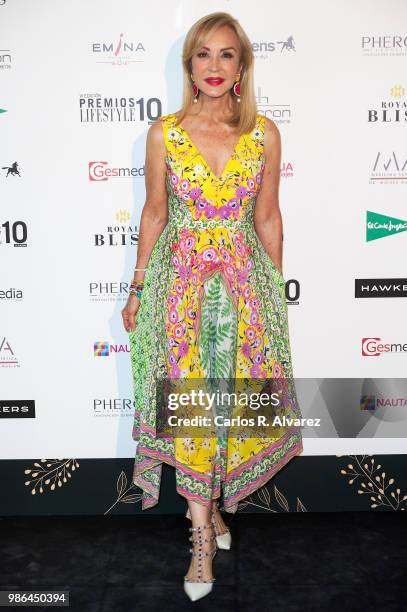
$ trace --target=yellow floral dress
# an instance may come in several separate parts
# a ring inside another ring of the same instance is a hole
[[[197,429],[191,429],[191,435],[173,435],[161,422],[165,409],[161,403],[162,381],[189,382],[192,387],[201,381],[222,381],[229,392],[236,389],[237,381],[261,389],[257,381],[284,380],[285,400],[283,415],[301,418],[293,381],[284,278],[268,255],[255,231],[253,220],[255,201],[261,187],[265,162],[264,149],[264,116],[258,113],[254,130],[241,136],[220,177],[214,174],[184,128],[176,123],[175,113],[160,117],[166,148],[166,179],[169,215],[168,222],[152,251],[145,276],[145,282],[138,313],[136,330],[129,334],[135,405],[133,439],[138,442],[132,481],[143,490],[142,510],[158,503],[163,461],[176,468],[176,486],[179,494],[207,506],[222,494],[225,511],[236,513],[238,502],[263,485],[294,456],[302,453],[302,438],[299,426],[281,427],[246,434],[243,427],[210,429],[211,435],[205,435]],[[216,406],[216,414],[232,414],[220,401]]]

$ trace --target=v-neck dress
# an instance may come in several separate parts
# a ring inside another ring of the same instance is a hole
[[[209,507],[211,500],[223,496],[223,507],[227,512],[235,513],[239,502],[261,487],[295,456],[303,451],[301,427],[290,426],[273,429],[273,436],[245,434],[220,425],[208,436],[195,429],[190,435],[174,435],[162,426],[162,381],[169,380],[182,384],[205,380],[209,389],[213,381],[222,381],[224,390],[233,391],[237,382],[282,379],[285,384],[285,414],[301,419],[293,378],[284,278],[261,243],[254,226],[254,206],[261,187],[265,164],[264,145],[264,116],[258,113],[254,130],[240,137],[220,177],[215,175],[183,127],[176,124],[176,114],[160,116],[166,148],[166,186],[168,197],[168,222],[152,250],[144,279],[144,286],[136,321],[136,328],[129,336],[135,407],[132,436],[137,443],[132,482],[142,489],[142,510],[156,505],[159,500],[163,461],[175,467],[177,493]],[[227,414],[220,400],[215,406],[216,414]]]

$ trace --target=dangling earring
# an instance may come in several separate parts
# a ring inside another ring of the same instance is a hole
[[[198,102],[197,98],[199,90],[195,82],[193,81],[193,95],[194,97],[193,102],[196,103]],[[191,79],[193,80],[193,77],[191,72]]]
[[[234,93],[237,97],[237,102],[240,103],[240,84],[239,80],[240,78],[240,74],[238,74],[237,77],[237,81],[234,83],[233,88]]]

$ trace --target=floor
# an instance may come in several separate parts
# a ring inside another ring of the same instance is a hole
[[[233,537],[232,551],[219,550],[214,562],[215,584],[211,594],[197,602],[190,602],[183,590],[182,579],[189,565],[188,527],[191,523],[182,515],[83,517],[0,518],[0,548],[1,554],[0,589],[64,589],[70,592],[70,611],[92,612],[210,610],[262,612],[266,611],[351,610],[407,611],[407,563],[406,558],[407,526],[405,512],[372,512],[332,513],[281,513],[224,515]],[[22,609],[49,610],[46,606]]]

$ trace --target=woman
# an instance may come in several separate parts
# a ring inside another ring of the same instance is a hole
[[[190,566],[184,581],[184,589],[193,601],[207,594],[213,585],[212,559],[218,548],[230,549],[231,534],[222,519],[217,501],[223,491],[224,510],[235,513],[239,501],[266,483],[289,460],[303,451],[300,431],[282,429],[276,437],[228,437],[220,427],[213,436],[159,436],[157,390],[161,379],[179,380],[217,378],[224,380],[273,379],[292,376],[284,279],[282,272],[282,222],[278,198],[281,152],[280,133],[273,121],[257,113],[253,82],[253,56],[250,41],[238,22],[227,13],[217,12],[201,18],[187,33],[183,50],[184,88],[182,110],[161,117],[148,129],[146,149],[146,200],[142,214],[136,267],[128,301],[122,312],[124,328],[129,332],[136,407],[132,438],[138,441],[133,480],[143,491],[142,510],[158,503],[162,462],[175,466],[177,492],[187,499],[193,546]],[[293,412],[300,417],[294,388],[290,386]]]

